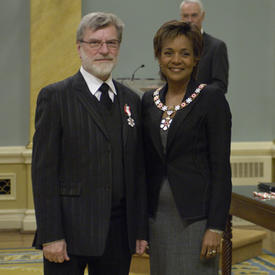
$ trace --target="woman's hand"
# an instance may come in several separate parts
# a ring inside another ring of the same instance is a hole
[[[215,232],[214,232],[209,229],[207,229],[205,233],[202,241],[201,258],[205,258],[208,259],[216,256],[220,251],[221,240],[222,238],[222,234]]]

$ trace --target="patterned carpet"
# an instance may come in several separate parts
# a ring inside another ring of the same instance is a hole
[[[40,251],[31,248],[27,249],[0,249],[0,275],[38,275],[43,274],[42,269],[42,255]],[[275,275],[275,255],[265,250],[264,249],[262,255],[243,262],[239,264],[233,265],[232,270],[232,275],[239,275],[243,274],[256,275]],[[144,275],[142,274],[136,274],[130,273],[130,275]]]
[[[232,275],[239,275],[243,274],[256,275],[275,275],[275,255],[269,252],[270,251],[263,250],[263,254],[259,256],[232,266]]]
[[[28,249],[0,249],[0,274],[3,275],[38,275],[43,274],[42,269],[42,255],[40,251],[30,248]]]

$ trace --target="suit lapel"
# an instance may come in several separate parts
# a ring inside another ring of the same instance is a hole
[[[122,123],[122,130],[123,146],[125,147],[127,142],[128,132],[129,127],[130,127],[127,122],[127,116],[124,110],[124,106],[127,105],[130,107],[130,111],[131,110],[131,106],[130,105],[128,101],[127,103],[127,97],[123,91],[124,91],[124,87],[122,86],[117,82],[113,80],[117,92],[117,96],[119,104],[120,111]]]
[[[177,133],[182,127],[186,118],[191,111],[193,107],[199,99],[200,95],[198,95],[198,97],[192,102],[184,108],[182,110],[178,111],[177,112],[169,128],[168,136],[167,141],[167,151],[168,151]],[[192,81],[190,81],[190,82],[187,89],[187,97],[188,97],[194,92],[197,87],[198,86],[196,82]],[[185,96],[185,98],[184,101],[186,98]]]
[[[207,53],[207,52],[209,49],[209,40],[210,38],[208,34],[204,32],[203,35],[203,45],[204,45],[203,49],[203,53]]]
[[[77,98],[92,117],[95,122],[97,125],[101,130],[106,137],[109,140],[109,136],[104,124],[102,117],[97,110],[98,110],[98,103],[96,98],[91,94],[85,81],[80,72],[78,72],[75,76],[75,78],[73,82],[72,87],[76,92]]]
[[[152,142],[155,147],[156,151],[157,151],[161,158],[164,158],[164,153],[160,135],[160,123],[162,118],[163,112],[159,109],[156,106],[153,100],[153,96],[152,99],[152,107],[150,111],[152,114],[150,117],[151,121],[149,122],[150,126],[148,130],[152,133],[150,135],[152,138]],[[166,84],[160,91],[160,98],[164,98],[164,94],[167,88]]]
[[[193,104],[189,104],[187,107],[177,112],[169,128],[167,142],[167,153],[175,137],[177,132],[181,127],[181,125],[183,125],[185,119],[191,110]]]
[[[154,110],[154,115],[152,121],[151,134],[153,142],[154,145],[157,151],[161,158],[164,158],[164,153],[162,144],[161,140],[160,131],[160,124],[162,117],[163,112],[160,110],[155,107],[157,106],[154,106],[156,110]]]

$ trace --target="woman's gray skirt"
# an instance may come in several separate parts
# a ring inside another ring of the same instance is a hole
[[[156,218],[149,221],[150,235],[150,263],[151,275],[214,275],[218,274],[218,264],[219,260],[218,256],[209,260],[201,260],[200,257],[201,246],[204,233],[206,229],[206,220],[201,220],[193,222],[188,221],[188,222],[182,220],[176,207],[168,180],[164,180],[160,191],[159,202]]]

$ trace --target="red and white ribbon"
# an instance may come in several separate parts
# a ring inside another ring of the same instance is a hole
[[[130,106],[126,104],[124,105],[124,109],[125,113],[129,116],[127,117],[131,117],[131,113]]]

